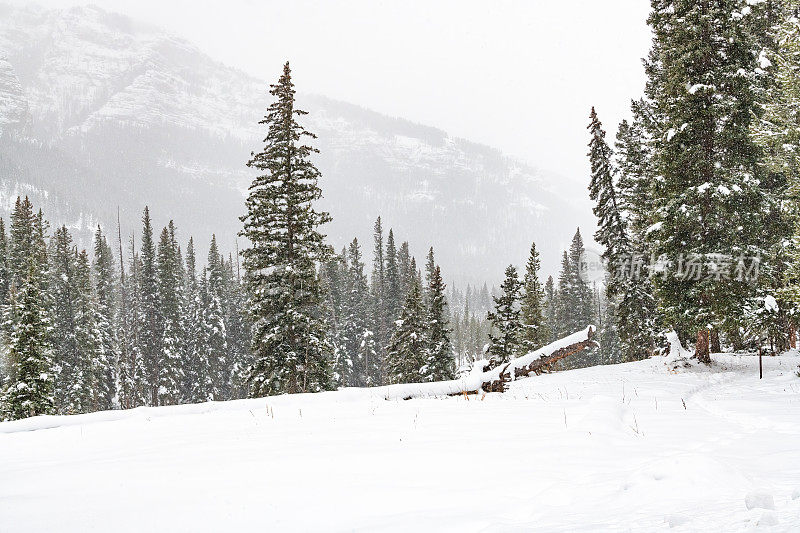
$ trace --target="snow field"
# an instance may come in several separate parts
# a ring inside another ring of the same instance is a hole
[[[412,530],[477,531],[603,531],[635,530],[708,531],[800,531],[800,379],[795,374],[800,358],[791,356],[765,358],[765,379],[758,381],[757,358],[717,355],[715,367],[670,371],[661,358],[635,363],[571,371],[517,380],[505,394],[387,401],[378,389],[349,389],[339,392],[59,417],[45,417],[0,424],[0,531],[408,531]]]

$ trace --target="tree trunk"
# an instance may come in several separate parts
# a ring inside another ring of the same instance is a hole
[[[709,329],[702,329],[697,332],[696,351],[695,356],[701,363],[708,364],[711,362],[709,348]]]
[[[797,339],[797,335],[796,330],[794,326],[790,326],[790,333],[789,338],[790,346],[791,350],[796,348]]]
[[[715,330],[711,330],[710,337],[710,351],[713,353],[719,353],[722,351],[721,346],[719,334],[718,330],[714,329]]]

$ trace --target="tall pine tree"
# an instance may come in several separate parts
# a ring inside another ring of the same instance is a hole
[[[263,150],[254,154],[248,164],[260,172],[251,185],[246,203],[248,212],[241,218],[244,225],[241,235],[249,240],[251,246],[243,251],[246,280],[250,298],[249,309],[253,325],[253,351],[255,359],[248,376],[252,394],[292,393],[324,390],[332,386],[331,352],[321,311],[322,296],[315,265],[330,253],[318,228],[331,219],[327,213],[316,211],[313,205],[321,196],[318,180],[320,174],[309,158],[316,150],[302,140],[315,137],[298,123],[296,118],[306,113],[295,108],[295,93],[288,61],[278,82],[271,86],[270,94],[277,100],[269,106],[267,114],[260,123],[268,127]]]
[[[396,322],[390,341],[387,353],[387,362],[390,383],[410,383],[423,381],[427,371],[426,366],[428,359],[426,339],[425,311],[420,287],[416,282],[412,282],[399,317]]]
[[[544,314],[545,298],[545,293],[538,276],[542,264],[534,242],[531,247],[530,253],[523,282],[523,294],[521,302],[522,344],[525,351],[532,351],[548,343],[550,335]]]
[[[488,313],[488,319],[491,323],[493,331],[489,336],[490,342],[488,352],[493,367],[503,364],[520,355],[523,327],[520,318],[520,294],[522,286],[519,280],[516,268],[510,264],[505,271],[505,278],[500,288],[501,292],[500,296],[494,298],[495,306],[494,311]]]

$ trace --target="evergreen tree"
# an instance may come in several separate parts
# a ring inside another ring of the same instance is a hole
[[[97,377],[101,390],[105,393],[98,396],[98,409],[105,410],[113,408],[115,403],[117,383],[116,369],[120,362],[120,357],[115,328],[116,304],[117,295],[115,271],[113,254],[99,225],[94,235],[94,264],[95,290],[97,299],[96,320],[100,335],[103,368]]]
[[[201,349],[200,342],[200,328],[202,311],[197,273],[196,256],[193,238],[191,236],[186,247],[185,264],[184,297],[181,315],[182,325],[181,329],[185,337],[182,347],[182,355],[184,372],[182,388],[182,396],[186,402],[191,403],[206,401],[208,397],[206,393],[201,394],[196,396],[197,388],[201,380],[198,370]]]
[[[234,263],[233,259],[230,255],[225,271],[226,272],[225,289],[224,322],[227,340],[228,352],[227,356],[228,360],[230,391],[230,398],[243,398],[247,396],[246,383],[246,371],[251,363],[249,348],[249,325],[243,312],[246,307],[246,300],[238,270],[238,263]]]
[[[409,245],[407,241],[405,241],[401,244],[397,254],[397,260],[399,275],[399,301],[403,302],[407,293],[416,274],[416,265],[412,265],[412,258],[410,254]]]
[[[539,255],[534,242],[531,247],[530,255],[527,264],[523,284],[523,294],[521,302],[521,322],[523,327],[521,339],[524,351],[532,351],[548,343],[550,335],[544,314],[545,299],[545,293],[538,276],[541,265]]]
[[[17,300],[18,318],[11,338],[9,358],[11,363],[10,380],[2,399],[3,418],[14,420],[32,416],[54,413],[54,401],[53,397],[54,379],[49,344],[48,319],[46,310],[42,306],[40,267],[35,264],[35,259],[30,257],[27,278],[14,280],[19,288],[12,296]]]
[[[342,320],[343,320],[344,340],[343,350],[347,359],[351,363],[352,373],[348,384],[352,386],[370,386],[373,382],[369,377],[375,373],[376,355],[376,349],[373,335],[371,329],[371,318],[369,314],[373,306],[370,297],[368,281],[365,273],[358,241],[354,239],[348,248],[346,280]]]
[[[324,314],[328,329],[328,337],[331,344],[334,362],[334,380],[338,386],[349,386],[353,369],[353,363],[344,347],[346,343],[344,327],[345,303],[347,296],[346,280],[347,276],[347,253],[345,248],[339,254],[328,257],[322,264],[320,268],[320,281],[324,297]]]
[[[182,262],[179,256],[174,224],[171,220],[168,226],[163,229],[160,235],[157,253],[156,273],[157,277],[158,315],[162,321],[160,345],[160,350],[157,354],[157,369],[154,377],[157,381],[157,405],[170,405],[178,403],[182,394],[184,375],[182,347],[183,338],[182,323],[183,294],[182,289],[183,285]]]
[[[316,150],[301,140],[315,137],[299,125],[295,117],[306,113],[295,108],[294,90],[288,61],[279,82],[271,87],[271,93],[276,99],[261,122],[268,127],[264,150],[252,156],[247,165],[262,172],[253,182],[246,203],[248,211],[242,218],[245,227],[241,233],[252,245],[243,252],[250,300],[249,310],[253,323],[253,350],[255,361],[250,370],[248,380],[253,395],[287,392],[291,393],[323,390],[332,387],[332,374],[330,356],[331,348],[322,318],[322,296],[315,264],[330,252],[317,228],[331,219],[328,214],[314,210],[312,203],[322,197],[318,184],[319,172],[309,159]]]
[[[391,228],[388,235],[386,250],[385,286],[386,308],[389,323],[392,324],[397,318],[403,305],[402,288],[402,273],[400,267],[393,231]]]
[[[208,278],[206,287],[207,293],[207,300],[204,309],[204,320],[207,330],[207,334],[204,340],[207,344],[207,353],[212,384],[211,395],[213,400],[223,400],[227,398],[231,373],[228,357],[227,331],[225,327],[223,306],[224,292],[224,271],[215,236],[212,236],[208,257],[207,270]]]
[[[606,360],[616,360],[618,354],[625,361],[641,359],[651,354],[654,344],[654,304],[648,275],[643,265],[636,267],[643,259],[643,254],[632,244],[624,212],[624,204],[618,194],[614,179],[615,170],[612,161],[613,154],[605,139],[606,134],[594,108],[592,108],[589,128],[591,137],[589,154],[592,176],[589,188],[591,199],[596,202],[593,210],[598,219],[598,230],[595,234],[595,240],[604,247],[603,257],[610,271],[605,284],[606,307],[619,316],[620,320],[608,316],[603,326],[603,335],[609,339],[604,349],[618,348],[623,353],[611,355],[607,350],[603,355]],[[631,131],[620,126],[621,139],[617,143],[628,150],[620,159],[626,167],[626,176],[632,188],[629,193],[643,194],[637,186],[642,180],[639,175],[642,163],[627,157],[642,157],[630,136]],[[630,199],[631,205],[631,218],[635,221],[644,214],[638,213],[640,201],[634,197]]]
[[[763,164],[770,180],[785,187],[782,217],[774,217],[773,221],[785,224],[788,229],[778,228],[777,232],[791,235],[789,242],[778,241],[768,253],[767,262],[773,266],[763,277],[764,282],[760,289],[760,296],[772,295],[777,298],[778,312],[766,313],[761,305],[751,304],[749,308],[761,310],[750,319],[758,324],[764,316],[774,317],[781,326],[774,342],[780,350],[787,349],[800,324],[800,181],[800,94],[800,79],[797,74],[800,70],[800,5],[799,0],[785,0],[777,3],[776,24],[769,34],[771,38],[759,61],[771,76],[766,77],[771,81],[760,93],[765,112],[751,128],[755,139],[763,153]]]
[[[87,252],[83,250],[78,254],[75,264],[75,315],[74,319],[77,350],[77,374],[85,383],[85,388],[82,392],[80,412],[88,412],[113,408],[112,402],[116,393],[114,382],[108,378],[113,375],[113,361],[109,360],[104,350],[102,334],[96,319],[98,314],[99,305],[91,277],[91,267]]]
[[[521,284],[518,278],[517,271],[513,265],[509,265],[505,272],[505,279],[501,285],[501,293],[499,297],[494,298],[495,306],[494,311],[488,313],[488,318],[494,331],[489,335],[489,343],[488,354],[491,358],[492,366],[497,366],[508,362],[519,355],[521,350],[521,340],[523,327],[521,322],[520,299]]]
[[[593,304],[593,295],[587,280],[587,266],[585,262],[585,249],[582,237],[579,229],[577,229],[570,247],[569,254],[571,266],[570,270],[572,277],[571,281],[572,291],[572,295],[574,299],[573,307],[574,313],[574,325],[569,333],[573,333],[584,328],[592,322],[595,315],[595,307]]]
[[[122,292],[120,314],[118,319],[120,344],[122,357],[119,363],[119,399],[121,407],[128,409],[146,404],[150,396],[150,390],[147,379],[147,369],[143,355],[142,346],[143,332],[145,315],[142,306],[141,277],[142,267],[141,259],[136,252],[135,239],[131,235],[130,244],[128,275],[122,280]]]
[[[77,255],[71,235],[65,225],[55,230],[50,245],[50,278],[49,287],[51,298],[52,328],[52,344],[55,380],[55,405],[61,413],[71,414],[84,412],[88,407],[89,389],[91,385],[89,371],[78,345],[76,317],[77,290],[76,283],[76,267]]]
[[[417,283],[412,283],[391,337],[387,354],[389,379],[390,383],[409,383],[422,381],[427,372],[426,367],[428,356],[426,345],[425,311],[422,298],[421,289]]]
[[[34,253],[35,248],[34,243],[36,239],[36,216],[33,211],[33,207],[27,196],[23,199],[17,197],[10,219],[10,230],[7,262],[8,276],[8,284],[11,291],[16,287],[21,287],[26,280],[28,275],[29,260]]]
[[[621,362],[625,360],[624,355],[625,350],[619,336],[618,312],[616,298],[606,296],[600,298],[601,316],[599,332],[599,359],[600,364],[612,364]]]
[[[666,319],[685,337],[696,336],[696,355],[700,361],[709,362],[709,330],[735,330],[748,300],[755,295],[756,284],[742,276],[718,274],[727,261],[735,264],[739,257],[760,257],[781,235],[770,234],[770,218],[777,210],[772,188],[759,162],[760,152],[749,132],[754,118],[762,113],[756,95],[763,71],[757,64],[764,37],[753,32],[761,9],[742,0],[723,2],[676,0],[653,0],[649,22],[654,34],[653,47],[645,68],[648,76],[646,91],[653,118],[653,172],[656,177],[654,225],[646,235],[654,255],[664,258],[665,272],[654,279]],[[714,264],[709,271],[696,275],[679,275],[688,260],[701,265]]]
[[[569,259],[568,253],[564,251],[562,256],[561,269],[559,273],[556,306],[556,323],[557,331],[555,338],[562,338],[571,333],[577,322],[574,320],[575,293],[573,285],[573,266]]]
[[[627,233],[627,229],[617,197],[612,162],[613,153],[605,139],[606,134],[593,106],[590,115],[590,131],[589,156],[591,168],[590,198],[596,202],[593,211],[598,220],[598,229],[595,235],[595,240],[604,247],[603,259],[614,269],[631,259],[631,249]],[[607,280],[606,290],[608,295],[615,296],[620,292],[619,286],[623,278],[619,275],[611,275]]]
[[[433,247],[430,247],[426,258],[425,269],[425,281],[426,281],[423,293],[424,297],[425,305],[428,306],[429,304],[430,292],[430,282],[433,278],[436,266]]]
[[[654,208],[652,191],[654,182],[652,165],[651,140],[647,133],[645,125],[649,111],[645,102],[640,100],[632,103],[633,121],[623,120],[618,127],[615,144],[616,157],[615,161],[619,176],[617,181],[618,189],[617,200],[621,209],[625,216],[634,252],[644,254],[645,232],[652,222]]]
[[[9,254],[8,238],[6,232],[4,220],[0,216],[0,307],[7,301],[9,289],[8,252]]]
[[[372,307],[372,341],[375,345],[376,357],[367,367],[368,377],[370,384],[382,385],[386,380],[385,356],[391,329],[391,322],[387,305],[386,268],[384,256],[383,233],[381,218],[379,216],[374,225],[373,243],[374,243],[372,274],[371,279]]]
[[[445,293],[446,287],[442,279],[440,267],[437,265],[428,269],[427,290],[428,299],[427,304],[427,346],[426,351],[428,355],[427,370],[427,376],[430,381],[450,380],[455,378],[455,365],[453,347],[451,342],[446,298]],[[433,247],[429,253],[429,263],[433,263]]]
[[[559,330],[558,327],[558,299],[553,278],[552,276],[548,276],[545,286],[545,319],[547,327],[548,338],[547,342],[554,342],[557,338],[556,336]]]
[[[149,208],[145,207],[143,218],[143,227],[141,253],[141,263],[139,292],[141,315],[141,327],[139,331],[139,345],[143,367],[145,372],[140,381],[146,392],[145,400],[148,405],[159,406],[159,388],[161,372],[159,365],[162,359],[163,336],[164,326],[160,303],[158,282],[158,269],[152,225],[149,213]]]
[[[192,397],[194,402],[206,402],[214,399],[214,370],[210,350],[210,339],[213,334],[214,327],[209,321],[209,314],[206,310],[211,306],[210,293],[208,287],[208,273],[207,268],[203,268],[199,281],[198,290],[199,300],[196,310],[197,335],[192,370],[193,379],[192,388]]]

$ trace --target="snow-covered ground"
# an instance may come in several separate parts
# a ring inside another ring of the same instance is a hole
[[[792,356],[765,358],[765,378],[759,381],[756,357],[717,356],[714,367],[669,372],[662,359],[558,373],[516,381],[508,393],[473,397],[387,401],[369,390],[348,390],[332,393],[38,419],[0,424],[0,531],[373,531],[522,531],[673,530],[682,531],[800,531],[800,380],[795,373],[800,358]]]

